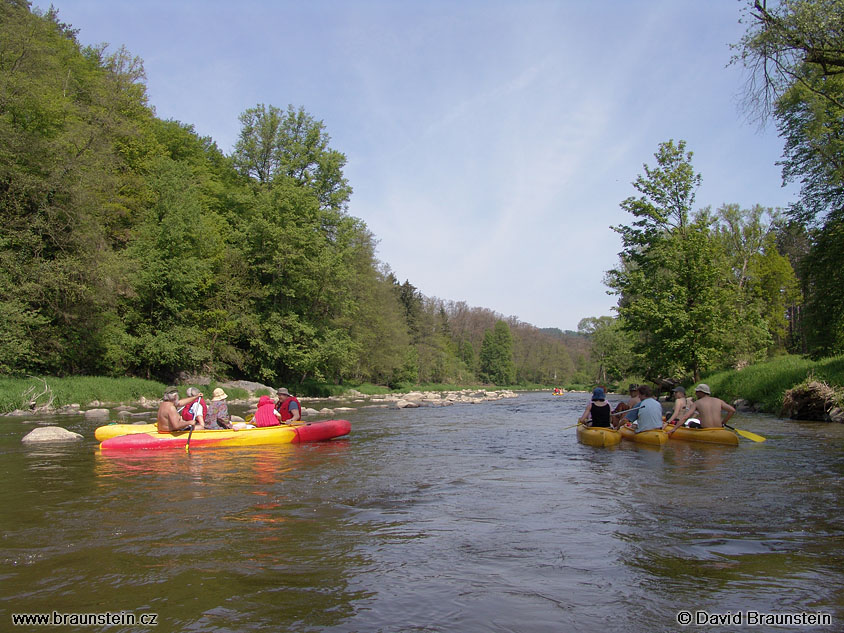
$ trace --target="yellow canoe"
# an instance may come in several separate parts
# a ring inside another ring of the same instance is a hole
[[[677,440],[738,446],[739,442],[739,436],[731,430],[724,428],[696,428],[680,427],[668,435],[669,439]],[[665,429],[670,430],[674,427],[667,425]]]
[[[622,438],[626,440],[649,445],[661,446],[668,442],[668,434],[662,429],[653,429],[637,433],[631,428],[627,426],[621,426],[620,433]]]
[[[294,426],[284,425],[238,430],[197,430],[193,432],[181,431],[166,433],[139,431],[110,437],[100,442],[100,449],[114,451],[185,448],[190,437],[190,449],[197,448],[231,446],[248,446],[322,441],[348,435],[351,427],[347,420],[330,420]]]
[[[579,442],[587,445],[599,447],[604,447],[616,445],[621,442],[622,437],[620,432],[611,428],[605,427],[587,427],[582,424],[577,426],[577,438]]]

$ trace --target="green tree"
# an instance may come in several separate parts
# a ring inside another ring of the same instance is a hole
[[[747,100],[752,111],[763,121],[773,116],[785,145],[782,171],[784,182],[800,182],[800,198],[790,209],[792,218],[805,225],[812,246],[798,269],[805,294],[805,310],[802,321],[807,329],[805,340],[811,352],[826,354],[844,351],[839,332],[844,330],[844,308],[836,298],[837,292],[829,293],[828,276],[844,266],[844,254],[829,242],[829,236],[840,234],[839,227],[844,218],[844,57],[844,0],[785,0],[769,7],[765,2],[748,3],[748,30],[738,45],[735,60],[751,71],[751,81],[748,85]],[[797,313],[796,305],[790,311]]]
[[[235,164],[242,173],[256,179],[259,183],[266,185],[277,179],[287,179],[299,186],[314,192],[321,208],[337,211],[345,210],[352,190],[343,173],[346,161],[345,155],[329,147],[330,137],[326,132],[324,123],[315,119],[302,108],[294,109],[291,104],[286,111],[271,105],[260,104],[240,114],[241,130],[233,155]]]
[[[607,316],[583,318],[578,325],[578,332],[589,337],[591,344],[591,360],[596,364],[595,381],[600,384],[605,384],[608,380],[616,381],[627,375],[633,365],[633,341],[629,333],[625,331],[619,319]]]
[[[515,383],[516,377],[515,366],[513,360],[513,340],[509,325],[504,320],[500,320],[495,323],[494,329],[485,331],[484,339],[480,352],[480,374],[482,379],[497,385],[510,385]]]
[[[712,366],[719,357],[723,344],[723,322],[725,298],[718,285],[720,273],[719,262],[722,256],[709,228],[709,218],[704,215],[694,221],[690,219],[696,189],[702,179],[693,170],[690,152],[686,152],[684,141],[661,143],[656,155],[657,167],[644,166],[645,174],[639,176],[633,184],[642,195],[626,199],[620,205],[636,219],[631,224],[613,227],[622,236],[623,248],[620,268],[609,271],[606,282],[614,293],[620,295],[618,311],[626,329],[638,335],[635,351],[644,359],[643,372],[654,378],[667,375],[689,374],[697,379],[702,371]]]

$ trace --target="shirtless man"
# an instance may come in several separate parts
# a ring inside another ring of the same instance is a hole
[[[165,393],[160,404],[157,415],[157,427],[159,432],[168,432],[177,431],[185,428],[190,425],[182,418],[177,409],[177,405],[182,406],[194,400],[193,396],[179,400],[178,393],[175,389],[168,389]]]
[[[701,423],[701,428],[721,428],[728,422],[735,412],[735,408],[720,399],[712,397],[710,388],[707,384],[701,383],[695,389],[696,401],[692,403],[691,407],[679,420],[676,426],[667,432],[671,434],[685,422],[685,421],[696,413]],[[727,411],[726,417],[722,420],[721,411]]]
[[[627,402],[621,402],[613,409],[612,416],[612,423],[615,428],[628,421],[636,420],[637,413],[629,414],[631,417],[627,418],[624,412],[630,409],[633,409],[639,406],[641,399],[638,393],[638,385],[634,384],[630,384],[629,389],[629,398]]]

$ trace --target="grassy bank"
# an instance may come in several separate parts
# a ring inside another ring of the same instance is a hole
[[[123,378],[89,377],[80,376],[61,378],[53,377],[33,378],[0,378],[0,411],[7,412],[17,409],[31,409],[30,402],[40,407],[49,404],[55,408],[70,404],[78,403],[84,408],[94,401],[111,403],[136,402],[142,397],[150,399],[160,399],[166,385],[155,381],[124,377]]]
[[[738,371],[724,371],[705,376],[703,381],[710,385],[714,395],[728,402],[741,398],[761,405],[765,411],[776,414],[780,412],[785,391],[811,378],[839,387],[844,386],[844,355],[815,361],[798,356],[783,356],[766,362],[753,365]]]
[[[33,401],[38,408],[48,405],[57,408],[71,404],[80,404],[84,409],[94,402],[113,404],[138,402],[142,397],[152,400],[160,399],[167,385],[156,381],[127,377],[114,378],[104,377],[79,376],[63,378],[49,377],[9,378],[0,376],[0,413],[7,413],[16,409],[30,410]],[[247,398],[249,394],[248,390],[236,388],[225,388],[230,399]],[[213,382],[208,385],[199,387],[208,397],[217,385]],[[181,396],[185,397],[187,385],[178,387]]]

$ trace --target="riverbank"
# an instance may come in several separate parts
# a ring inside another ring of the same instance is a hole
[[[844,407],[844,355],[815,361],[799,356],[790,355],[755,364],[742,369],[717,372],[706,376],[701,380],[710,385],[713,394],[728,402],[736,403],[741,410],[764,412],[796,419],[807,419],[844,421],[841,411]],[[806,409],[822,413],[813,413],[807,418],[797,402],[805,399]]]
[[[31,377],[26,379],[0,378],[0,413],[15,416],[38,414],[85,414],[91,417],[146,417],[157,408],[166,385],[155,381],[131,378],[85,377],[58,378],[54,377]],[[463,388],[447,385],[440,389],[433,389],[427,384],[425,389],[392,392],[386,388],[369,388],[370,394],[346,386],[342,394],[323,397],[299,397],[305,416],[330,415],[349,409],[344,405],[351,404],[378,407],[409,408],[424,406],[447,406],[464,403],[473,404],[517,396],[511,389],[491,389],[483,387],[471,387]],[[257,382],[245,381],[195,383],[208,395],[217,387],[225,389],[230,404],[254,405],[262,395],[275,395],[275,388]],[[188,385],[183,385],[178,388],[183,397]]]

